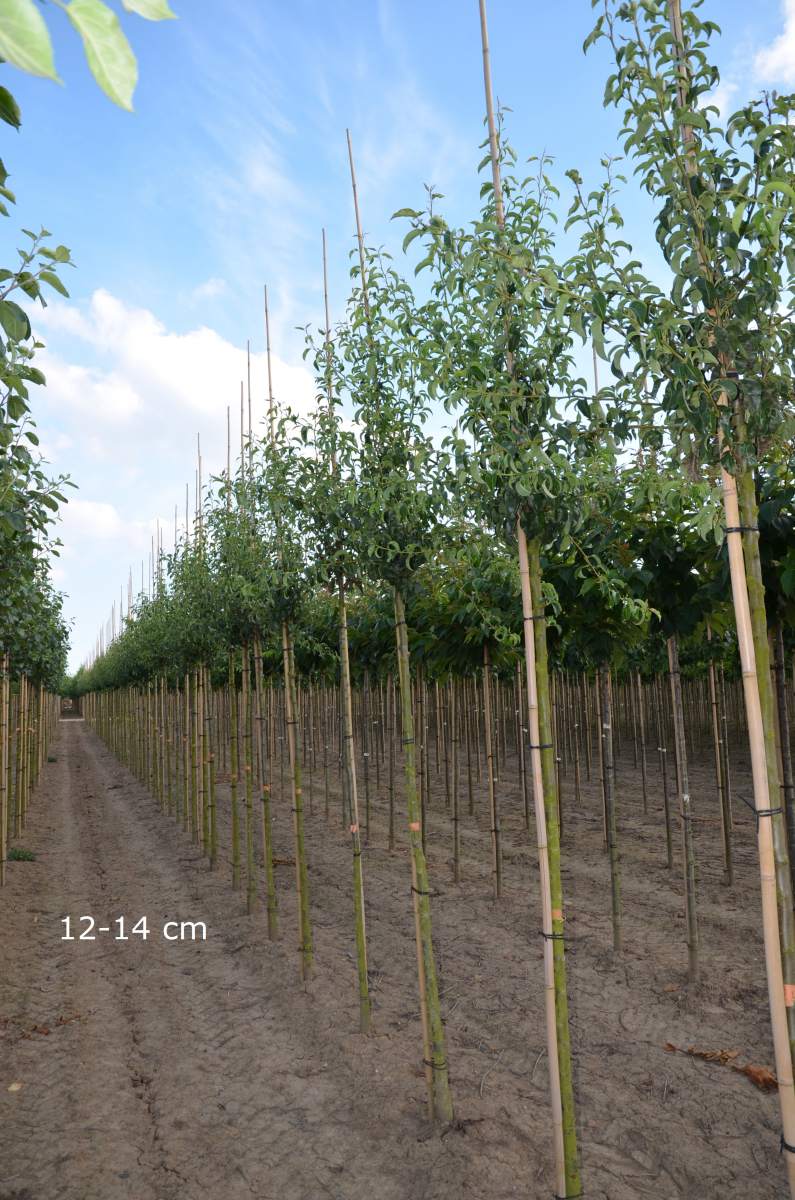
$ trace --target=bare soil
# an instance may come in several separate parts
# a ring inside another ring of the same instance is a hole
[[[269,943],[262,904],[251,917],[230,885],[227,788],[219,787],[223,859],[213,873],[187,835],[81,721],[62,721],[21,844],[36,852],[36,862],[9,862],[9,883],[0,899],[0,1200],[316,1200],[496,1200],[553,1196],[537,868],[533,841],[524,828],[512,759],[499,788],[504,819],[505,895],[498,904],[491,897],[486,786],[476,787],[476,816],[463,815],[463,883],[452,884],[450,828],[441,773],[430,815],[429,869],[434,888],[433,915],[458,1124],[435,1131],[425,1121],[409,868],[405,846],[387,851],[383,773],[365,857],[375,1033],[359,1037],[349,839],[341,829],[334,768],[330,820],[325,819],[322,768],[314,772],[307,826],[317,970],[308,986],[299,982],[290,803],[274,788],[277,867],[280,939]],[[609,873],[596,783],[587,785],[578,809],[564,780],[564,846],[569,982],[584,1193],[591,1200],[750,1200],[786,1196],[775,1092],[762,1092],[731,1064],[772,1067],[753,817],[738,801],[735,808],[736,884],[723,885],[714,786],[706,754],[690,771],[696,810],[703,982],[688,989],[679,839],[675,871],[666,870],[660,780],[651,762],[649,814],[643,815],[638,774],[624,758],[618,770],[626,950],[617,960],[611,950]],[[61,941],[66,916],[92,915],[98,926],[148,917],[149,940]],[[207,942],[167,943],[160,932],[168,919],[206,921]],[[666,1050],[666,1044],[739,1052],[727,1065]],[[741,762],[735,763],[735,788],[750,790]]]

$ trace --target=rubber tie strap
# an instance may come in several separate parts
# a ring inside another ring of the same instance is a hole
[[[447,1070],[447,1061],[443,1060],[440,1064],[434,1061],[423,1058],[423,1064],[433,1070],[441,1071],[442,1070]]]
[[[770,817],[784,813],[784,808],[780,806],[768,809],[757,810],[754,804],[747,797],[740,793],[736,793],[741,800],[742,800],[755,816],[757,828],[761,817]]]
[[[528,748],[541,750],[549,748],[554,748],[554,743],[546,743],[538,744],[528,743]]]
[[[411,887],[411,891],[418,895],[432,896],[434,894],[432,891],[419,889],[412,884]]]
[[[759,826],[759,819],[762,817],[772,817],[775,815],[779,815],[784,813],[784,808],[781,806],[764,810],[754,810],[756,821],[757,831]]]
[[[759,526],[735,525],[737,526],[730,526],[724,527],[724,533],[732,533],[759,532]]]
[[[789,1154],[795,1154],[795,1147],[787,1142],[784,1137],[783,1132],[780,1137],[780,1155],[786,1150]]]
[[[562,941],[565,940],[565,935],[562,933],[555,933],[557,932],[547,933],[540,929],[539,934],[546,940],[558,940]]]

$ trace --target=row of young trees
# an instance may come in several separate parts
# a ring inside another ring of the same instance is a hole
[[[64,476],[52,476],[40,452],[34,412],[36,389],[45,385],[45,376],[34,360],[42,347],[31,326],[31,312],[54,293],[68,298],[64,272],[74,265],[67,246],[52,243],[49,231],[23,229],[15,263],[0,269],[0,714],[0,886],[5,880],[9,840],[23,830],[28,793],[40,770],[43,743],[50,729],[51,700],[65,678],[69,633],[63,614],[63,599],[53,585],[51,567],[59,543],[53,528],[71,482]],[[137,61],[113,9],[99,0],[75,0],[60,6],[82,40],[87,62],[99,86],[119,107],[130,108],[137,77]],[[0,55],[3,63],[33,75],[59,82],[48,25],[38,5],[31,0],[7,0],[0,14]],[[165,0],[123,0],[123,8],[148,20],[161,21],[175,16]],[[0,85],[0,121],[18,131],[23,118],[17,101],[8,87]],[[9,217],[9,206],[16,202],[4,163],[0,159],[0,216]]]
[[[66,671],[68,630],[62,614],[62,598],[51,583],[50,562],[57,545],[52,528],[60,504],[64,502],[65,478],[51,478],[38,450],[39,440],[31,411],[33,394],[46,380],[34,360],[42,345],[34,338],[28,309],[38,303],[44,304],[48,293],[68,294],[62,280],[63,269],[71,265],[70,252],[62,245],[51,245],[49,232],[23,230],[16,263],[0,270],[0,887],[5,883],[10,841],[23,830],[29,791],[40,771],[46,738],[51,731],[51,694],[57,691]],[[22,117],[11,93],[0,87],[0,119],[17,129]],[[0,161],[0,214],[7,218],[15,200],[4,165]]]
[[[547,159],[522,173],[493,105],[485,4],[480,0],[488,137],[481,211],[465,229],[448,224],[432,191],[425,208],[400,210],[424,289],[418,295],[385,253],[364,246],[354,185],[359,236],[345,321],[307,336],[319,394],[315,413],[301,420],[270,396],[270,427],[261,442],[250,432],[237,463],[201,499],[191,536],[160,564],[152,597],[141,597],[116,642],[74,682],[106,736],[115,720],[114,745],[130,747],[129,724],[158,705],[187,704],[195,731],[204,725],[212,682],[228,685],[231,740],[262,727],[264,682],[282,675],[281,715],[289,750],[302,973],[311,971],[312,939],[305,849],[298,675],[340,676],[340,741],[353,863],[361,1027],[369,1028],[362,863],[351,679],[392,675],[399,713],[429,1111],[445,1122],[454,1115],[434,953],[418,774],[412,662],[433,678],[483,671],[485,708],[493,666],[512,669],[522,650],[527,773],[532,785],[540,874],[556,1191],[573,1198],[581,1189],[568,1018],[558,792],[551,694],[552,666],[598,673],[607,847],[610,855],[615,950],[621,950],[620,878],[615,809],[611,675],[666,669],[670,683],[691,981],[699,976],[696,876],[681,673],[688,661],[703,668],[717,710],[715,665],[736,646],[750,746],[759,842],[766,959],[787,1171],[795,1195],[795,1094],[791,1078],[795,1030],[795,921],[788,837],[795,836],[785,682],[795,581],[792,335],[794,98],[771,95],[747,104],[724,123],[708,99],[719,78],[707,52],[718,27],[673,0],[604,1],[587,45],[606,40],[615,59],[604,100],[622,110],[624,151],[655,206],[655,235],[667,269],[666,287],[649,277],[624,235],[614,160],[605,159],[606,181],[591,188],[570,171],[569,257],[560,250],[556,219],[560,196]],[[215,818],[212,773],[185,767],[195,786],[210,856]],[[577,373],[577,348],[585,342],[608,367],[610,383],[593,391]],[[270,794],[260,771],[266,891],[271,897]],[[500,885],[499,816],[490,787],[495,891]],[[253,824],[251,772],[245,772],[247,856]],[[724,863],[730,877],[730,813],[723,809]],[[433,432],[442,406],[452,418],[444,439]]]

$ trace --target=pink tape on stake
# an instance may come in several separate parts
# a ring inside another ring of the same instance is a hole
[[[415,832],[420,832],[421,827],[419,822],[410,822],[409,827],[410,831]]]
[[[359,826],[355,823],[350,825],[350,833],[353,834],[357,833],[359,830]]]
[[[795,1003],[795,984],[784,983],[785,1005],[788,1007],[792,1007]]]

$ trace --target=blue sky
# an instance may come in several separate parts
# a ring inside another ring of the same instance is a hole
[[[252,339],[255,405],[264,397],[262,285],[269,284],[278,397],[299,406],[310,401],[313,388],[301,362],[302,339],[295,327],[322,320],[320,229],[329,231],[332,312],[342,312],[354,233],[344,129],[352,129],[365,228],[370,241],[398,248],[401,233],[389,217],[399,207],[422,204],[426,181],[445,194],[444,212],[464,223],[476,210],[483,105],[477,0],[339,0],[333,6],[313,0],[172,1],[180,20],[154,25],[126,15],[124,24],[139,60],[140,78],[132,116],[113,107],[93,84],[76,37],[62,12],[47,6],[62,87],[3,67],[3,79],[21,103],[24,124],[19,135],[6,128],[2,152],[19,204],[0,232],[7,261],[17,225],[46,226],[71,249],[79,270],[70,273],[71,302],[55,303],[37,317],[49,387],[36,401],[40,431],[49,461],[79,484],[62,523],[63,554],[55,572],[74,626],[72,665],[86,657],[131,567],[138,582],[156,520],[173,530],[174,504],[184,508],[185,484],[194,480],[196,435],[200,432],[207,469],[219,469],[225,456],[226,405],[236,414],[246,338]],[[617,116],[600,105],[609,60],[602,46],[583,56],[581,46],[593,22],[589,0],[564,0],[554,5],[515,0],[490,0],[489,19],[495,88],[501,102],[510,106],[509,133],[521,156],[552,153],[561,177],[570,165],[596,181],[602,153],[616,153]],[[723,77],[719,101],[738,103],[767,86],[795,89],[795,0],[706,0],[702,11],[724,27],[716,55]],[[646,206],[630,186],[623,202],[630,238],[643,256],[653,253]]]

